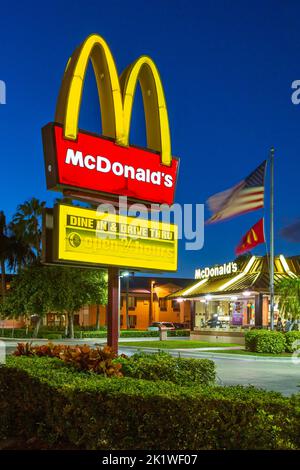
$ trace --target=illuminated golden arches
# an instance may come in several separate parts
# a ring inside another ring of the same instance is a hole
[[[171,165],[171,148],[169,124],[167,109],[163,88],[159,73],[155,64],[152,59],[146,56],[142,56],[130,66],[122,73],[120,80],[122,89],[123,103],[124,129],[124,145],[128,145],[133,102],[138,79],[141,86],[145,114],[147,138],[147,146],[151,149],[161,152],[162,163],[166,165]]]
[[[95,75],[98,91],[101,110],[103,134],[116,140],[116,144],[128,146],[132,108],[137,81],[141,84],[145,114],[147,137],[147,147],[161,153],[161,162],[165,165],[171,165],[172,160],[168,114],[161,80],[157,69],[154,63],[149,57],[143,56],[138,59],[123,72],[120,83],[115,63],[109,47],[102,37],[94,34],[88,37],[74,52],[67,65],[58,99],[55,120],[64,125],[64,135],[66,139],[76,140],[78,131],[78,123],[83,87],[89,59],[91,59]]]
[[[67,139],[77,140],[78,122],[82,96],[83,87],[89,59],[91,59],[95,75],[102,114],[102,127],[104,135],[114,138],[118,142],[123,136],[122,100],[119,81],[116,67],[114,59],[106,42],[99,36],[94,34],[88,37],[75,51],[69,60],[63,79],[57,105],[55,121],[64,124],[64,134]]]

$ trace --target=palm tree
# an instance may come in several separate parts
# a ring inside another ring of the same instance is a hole
[[[280,296],[279,308],[284,316],[291,316],[293,320],[294,320],[300,317],[300,277],[293,278],[283,279],[280,283],[278,289],[278,293]]]
[[[30,264],[33,264],[36,259],[36,255],[29,244],[17,234],[19,230],[12,223],[7,225],[5,215],[3,211],[0,211],[0,258],[1,280],[1,289],[3,300],[6,292],[6,265],[10,271],[19,271],[20,268]]]
[[[12,220],[12,224],[13,230],[17,238],[34,249],[38,258],[40,257],[41,253],[41,238],[42,234],[41,229],[41,224],[40,222],[42,214],[43,209],[45,206],[45,201],[40,201],[34,197],[29,200],[21,204],[17,207],[17,211]]]
[[[30,245],[27,240],[22,238],[19,232],[19,228],[16,228],[12,222],[8,227],[8,239],[6,257],[8,268],[12,271],[19,272],[20,269],[26,266],[34,264],[38,259],[37,255]]]
[[[3,211],[0,211],[0,257],[1,279],[1,286],[2,298],[3,300],[5,295],[6,289],[6,281],[5,279],[6,275],[5,266],[7,258],[8,244],[7,230],[6,219],[5,215]]]

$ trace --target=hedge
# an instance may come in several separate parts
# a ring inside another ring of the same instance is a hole
[[[14,338],[18,339],[25,338],[33,338],[33,329],[26,331],[26,329],[12,329],[0,328],[0,336],[8,338]],[[55,329],[47,331],[48,330],[40,331],[37,338],[56,339],[62,339],[63,336],[64,338],[64,333],[60,330],[53,330]]]
[[[176,358],[165,352],[161,352],[156,354],[148,354],[141,352],[134,355],[128,358],[118,359],[122,366],[122,371],[125,376],[142,379],[153,380],[167,380],[179,385],[209,385],[214,383],[216,378],[215,364],[212,360],[206,359]]]
[[[300,396],[286,398],[275,392],[268,392],[250,387],[235,386],[229,387],[182,387],[165,381],[147,381],[127,377],[107,379],[91,374],[74,372],[57,359],[44,358],[8,357],[6,366],[0,367],[0,413],[1,417],[0,432],[1,437],[21,436],[26,438],[39,437],[51,443],[58,442],[62,439],[84,449],[125,450],[182,450],[221,449],[300,449]]]
[[[120,336],[123,337],[158,337],[160,332],[156,331],[147,331],[125,330],[121,330],[121,332]],[[107,336],[107,331],[78,331],[74,333],[75,338],[106,338]]]
[[[275,331],[263,330],[251,330],[245,333],[245,349],[253,352],[264,353],[279,354],[285,352],[286,342],[285,337],[283,333]]]
[[[120,336],[123,337],[133,338],[138,337],[159,337],[159,331],[139,330],[121,330]],[[75,338],[107,338],[107,332],[105,331],[75,331]],[[168,330],[167,335],[171,337],[178,336],[190,336],[190,330]]]
[[[105,329],[95,330],[91,329],[87,330],[82,330],[76,329],[74,332],[74,337],[78,339],[83,338],[107,338],[107,330]],[[32,338],[33,330],[29,330],[26,335],[26,329],[0,329],[0,336],[6,337],[23,338]],[[60,339],[65,337],[64,330],[55,327],[47,329],[41,328],[37,338],[56,339]],[[159,331],[137,330],[121,330],[121,337],[159,337]],[[168,330],[168,336],[190,336],[190,331],[188,330]],[[53,335],[58,335],[56,337]]]
[[[180,336],[182,337],[186,336],[190,336],[190,330],[181,330],[177,329],[175,330],[170,330],[167,332],[167,336],[174,337],[174,336],[176,337]]]
[[[285,333],[286,349],[286,351],[291,353],[297,349],[300,349],[300,331],[292,331]],[[298,340],[299,342],[298,346],[294,347],[293,348],[293,343]]]

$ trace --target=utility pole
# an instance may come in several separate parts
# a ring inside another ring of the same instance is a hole
[[[275,329],[274,328],[274,149],[275,148],[271,147],[270,152],[270,322],[271,330]]]
[[[119,273],[119,269],[116,267],[108,267],[108,298],[107,321],[107,344],[113,349],[116,354],[118,353],[119,324],[119,296],[120,290]]]
[[[127,277],[126,275],[126,328],[128,331],[129,327],[129,273]]]

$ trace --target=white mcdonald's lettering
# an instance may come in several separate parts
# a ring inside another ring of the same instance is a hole
[[[66,154],[65,163],[71,165],[96,171],[103,173],[107,173],[111,172],[116,176],[121,176],[135,180],[135,179],[142,182],[151,183],[155,185],[163,185],[169,188],[173,187],[173,176],[164,172],[158,171],[151,171],[150,169],[138,168],[118,162],[111,162],[108,158],[101,156],[83,155],[82,151],[75,151],[69,147]]]
[[[195,279],[202,279],[219,276],[225,275],[229,275],[237,272],[238,270],[237,263],[235,262],[231,262],[229,263],[213,267],[206,267],[202,269],[196,269],[195,272]]]

